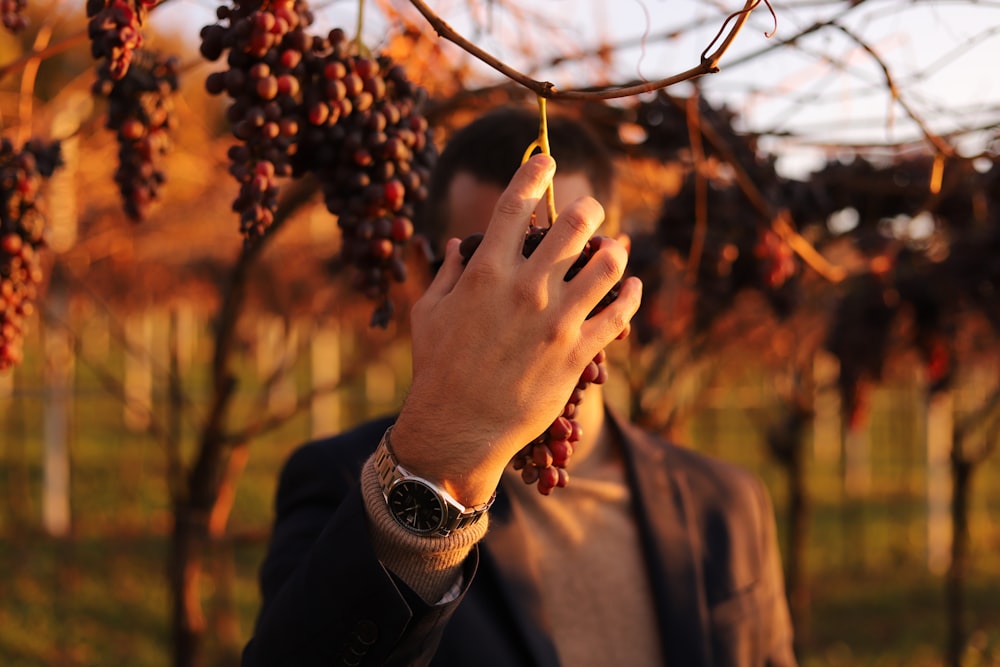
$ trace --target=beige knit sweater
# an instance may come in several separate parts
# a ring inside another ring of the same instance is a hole
[[[621,463],[608,446],[595,451],[573,453],[570,484],[546,498],[520,480],[518,472],[508,471],[503,480],[519,522],[525,528],[549,628],[563,665],[575,667],[618,665],[633,667],[663,666],[653,605]],[[440,602],[459,581],[462,561],[487,531],[487,520],[446,538],[414,536],[394,522],[386,508],[371,459],[365,465],[362,476],[363,493],[372,528],[374,547],[381,561],[426,601]]]

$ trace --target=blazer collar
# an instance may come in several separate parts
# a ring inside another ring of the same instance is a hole
[[[667,664],[691,667],[711,667],[708,608],[703,583],[703,543],[691,516],[692,508],[687,480],[675,450],[650,434],[627,422],[610,409],[606,412],[622,446],[626,478],[633,497],[633,509],[638,525],[642,549],[654,595],[662,648]],[[556,667],[559,663],[540,599],[540,588],[537,570],[533,568],[515,509],[501,485],[490,513],[490,527],[483,544],[481,565],[494,570],[502,581],[501,589],[538,667]]]
[[[703,581],[703,540],[692,518],[693,509],[687,479],[675,449],[664,444],[661,440],[618,417],[612,410],[607,410],[611,421],[621,436],[627,479],[633,498],[633,507],[639,527],[641,541],[656,605],[662,648],[667,664],[710,667],[712,663],[708,608]]]

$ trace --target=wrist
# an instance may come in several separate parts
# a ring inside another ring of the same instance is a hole
[[[391,450],[396,461],[410,472],[438,485],[460,503],[467,506],[479,505],[488,501],[498,486],[500,477],[510,458],[494,461],[488,456],[497,449],[483,432],[454,426],[454,422],[446,423],[441,421],[409,417],[405,407],[391,430]]]
[[[495,497],[493,492],[485,502],[474,505],[463,504],[438,483],[409,470],[398,462],[393,451],[390,436],[394,428],[390,427],[385,433],[375,452],[373,459],[385,501],[391,515],[404,528],[418,535],[431,536],[446,536],[452,533],[466,530],[484,518]]]

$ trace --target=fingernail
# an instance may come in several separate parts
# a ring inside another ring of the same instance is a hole
[[[541,153],[537,153],[531,156],[530,160],[534,161],[541,166],[551,169],[555,167],[555,161],[550,155]]]

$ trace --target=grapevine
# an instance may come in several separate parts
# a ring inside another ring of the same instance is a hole
[[[536,484],[538,491],[544,495],[549,495],[554,488],[567,486],[569,478],[566,467],[576,445],[582,435],[582,430],[575,418],[578,405],[582,402],[585,390],[592,384],[602,384],[607,380],[606,353],[602,349],[585,368],[562,412],[544,432],[523,447],[512,459],[513,468],[520,471],[522,479],[526,484]],[[604,237],[596,236],[589,240],[579,257],[569,269],[564,279],[569,281],[581,270],[600,247]],[[529,257],[545,237],[549,228],[530,225],[526,232],[522,250],[523,256]],[[463,239],[459,249],[466,264],[482,241],[483,234],[474,234]],[[589,314],[588,319],[608,306],[618,297],[620,283],[608,292]]]
[[[98,77],[93,86],[94,93],[108,99],[109,105],[106,128],[115,131],[119,147],[119,164],[114,177],[122,197],[126,214],[134,221],[140,221],[146,217],[150,203],[157,198],[159,188],[166,178],[157,164],[157,157],[167,152],[171,145],[169,133],[177,124],[172,98],[178,87],[178,62],[175,58],[139,51],[126,75],[120,79],[114,78],[107,63],[102,63],[98,68]]]
[[[8,369],[21,362],[26,318],[32,314],[39,286],[43,278],[38,249],[43,245],[44,222],[37,206],[36,197],[43,177],[49,177],[61,163],[59,143],[47,144],[38,140],[30,140],[19,152],[7,138],[0,140],[0,371]]]
[[[233,204],[246,244],[257,242],[274,222],[280,177],[313,174],[321,180],[326,208],[336,216],[342,233],[342,258],[356,269],[355,287],[377,303],[371,324],[386,327],[394,312],[388,293],[392,283],[405,281],[404,247],[413,234],[413,207],[427,196],[426,183],[436,155],[426,119],[417,112],[426,94],[408,80],[404,69],[387,57],[363,55],[342,29],[334,28],[324,38],[306,34],[313,17],[304,1],[282,0],[261,6],[237,3],[217,10],[219,22],[202,28],[201,54],[212,61],[227,53],[228,69],[210,74],[205,83],[209,94],[228,94],[232,101],[226,114],[238,143],[229,150],[230,172],[241,185]]]

